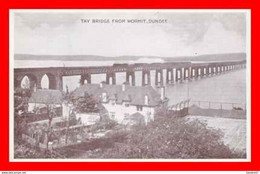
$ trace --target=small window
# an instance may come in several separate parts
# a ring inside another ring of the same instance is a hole
[[[125,103],[125,107],[129,107],[130,104],[127,102]]]
[[[137,106],[137,111],[142,111],[143,109],[143,107],[141,106]]]

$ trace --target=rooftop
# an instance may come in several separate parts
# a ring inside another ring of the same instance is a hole
[[[122,85],[111,85],[103,84],[103,88],[102,86],[101,88],[99,84],[85,84],[73,91],[72,95],[76,98],[84,96],[86,92],[91,95],[93,95],[96,99],[101,100],[102,93],[106,93],[107,95],[107,99],[110,100],[116,100],[116,103],[120,104],[125,101],[129,102],[132,105],[145,105],[145,96],[147,95],[149,100],[148,102],[148,106],[155,106],[159,105],[162,101],[161,100],[160,95],[155,89],[150,86],[140,87],[142,86],[133,86],[125,85],[125,89],[123,92],[122,87]]]
[[[33,103],[50,104],[62,104],[63,100],[63,96],[62,92],[58,90],[48,89],[39,89],[33,93],[32,94],[29,100],[29,103]]]

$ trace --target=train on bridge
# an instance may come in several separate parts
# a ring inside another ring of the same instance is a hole
[[[173,84],[184,80],[210,76],[233,70],[244,68],[246,67],[246,60],[240,60],[238,61],[198,62],[175,62],[153,63],[143,63],[125,64],[127,63],[119,64],[117,63],[112,66],[79,67],[60,67],[38,68],[14,68],[14,87],[21,87],[22,80],[26,75],[30,81],[30,88],[41,88],[41,80],[44,75],[47,75],[49,79],[49,88],[63,90],[63,83],[62,76],[69,76],[80,75],[81,77],[80,83],[83,85],[86,82],[91,84],[91,74],[106,74],[106,84],[116,84],[116,73],[121,72],[126,72],[126,82],[129,82],[130,85],[135,85],[135,71],[142,71],[142,86],[151,85],[151,75],[150,71],[155,69],[155,85],[160,86],[164,84],[163,79],[163,70],[166,70],[166,84]]]

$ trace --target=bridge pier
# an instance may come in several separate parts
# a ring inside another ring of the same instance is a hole
[[[182,68],[178,68],[177,70],[176,68],[176,79],[175,77],[176,81],[176,82],[181,81],[183,77],[182,76]]]
[[[49,89],[58,89],[57,85],[57,81],[59,80],[58,76],[56,76],[52,74],[45,74],[48,76],[49,82]],[[40,82],[41,84],[41,79],[39,80]]]
[[[115,85],[116,83],[116,79],[115,72],[109,72],[107,73],[106,74],[106,84],[113,85],[111,84]]]
[[[200,78],[201,77],[202,71],[201,67],[198,67],[197,70],[197,77]]]
[[[184,80],[191,78],[190,77],[190,68],[184,68]]]
[[[83,74],[81,75],[80,84],[83,85],[85,84],[85,79],[89,85],[90,83],[91,85],[91,74]]]
[[[221,68],[221,72],[224,72],[224,66],[222,64]]]
[[[174,82],[174,80],[173,69],[167,69],[166,72],[166,84],[169,84]]]
[[[209,73],[208,75],[208,67],[205,67],[204,76],[208,77]]]
[[[57,78],[57,90],[58,88],[61,92],[63,89],[63,80],[62,75],[59,75]]]
[[[157,69],[155,73],[155,86],[163,86],[163,73],[162,69]]]
[[[127,71],[126,74],[126,80],[131,86],[135,86],[135,72],[133,71]],[[130,78],[131,76],[131,80]]]
[[[197,68],[193,67],[191,67],[191,78],[194,78],[192,79],[197,78]]]
[[[217,74],[221,73],[220,72],[220,66],[217,66]]]
[[[201,70],[201,77],[204,77],[206,73],[205,72],[205,67],[202,67]]]
[[[221,66],[218,65],[218,76],[221,72]]]
[[[217,73],[217,66],[214,66],[213,69],[213,75],[216,75]]]
[[[206,67],[201,68],[203,69],[202,73],[203,72],[202,74],[204,78],[206,75]]]
[[[35,86],[36,88],[37,89],[41,89],[42,88],[41,85],[41,76],[40,78],[38,77],[37,76],[35,81],[32,81],[30,78],[30,89],[34,90]],[[50,82],[49,83],[50,85]]]
[[[206,75],[208,78],[209,74],[209,66],[207,66],[206,69]]]
[[[149,70],[143,70],[142,73],[142,86],[144,86],[151,85],[150,72]]]

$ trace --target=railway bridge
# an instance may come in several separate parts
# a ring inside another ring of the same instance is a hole
[[[49,89],[56,89],[63,90],[63,76],[69,76],[80,75],[81,79],[80,82],[82,86],[85,83],[91,83],[91,74],[106,74],[106,84],[116,84],[116,73],[121,72],[126,72],[126,80],[129,84],[134,86],[136,77],[135,72],[140,70],[142,73],[141,80],[142,78],[142,86],[151,85],[151,75],[150,71],[155,70],[155,85],[160,86],[164,84],[172,84],[176,83],[181,82],[188,79],[195,79],[199,78],[212,76],[230,71],[232,71],[246,67],[246,60],[238,61],[198,62],[175,62],[153,63],[120,64],[115,64],[112,66],[79,67],[59,67],[37,68],[14,68],[14,87],[21,87],[22,80],[26,75],[30,81],[30,89],[36,88],[41,89],[41,81],[44,75],[47,75],[49,79]],[[166,71],[166,82],[162,81],[165,79],[163,76],[164,75],[163,71]]]

